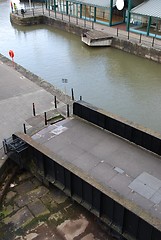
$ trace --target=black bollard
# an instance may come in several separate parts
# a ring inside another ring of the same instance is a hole
[[[153,37],[152,44],[152,48],[154,45],[155,37]]]
[[[54,96],[54,100],[55,108],[57,108],[57,105],[56,96]]]
[[[7,148],[6,143],[6,139],[5,139],[2,141],[3,145],[4,154],[7,154]]]
[[[36,116],[35,108],[35,104],[33,102],[33,116]]]
[[[80,96],[80,100],[82,101],[82,96]]]
[[[42,10],[44,16],[44,4],[42,2]]]
[[[26,126],[24,122],[23,126],[24,130],[24,134],[26,134]]]
[[[47,117],[46,112],[44,112],[45,124],[46,126],[47,124]]]
[[[67,111],[66,114],[67,112],[67,117],[69,117],[69,104],[67,104]]]
[[[74,102],[74,92],[73,88],[71,89],[72,95],[72,99]]]
[[[94,22],[92,20],[92,29],[94,29]]]
[[[141,39],[142,35],[141,33],[140,36],[139,43],[141,43]]]

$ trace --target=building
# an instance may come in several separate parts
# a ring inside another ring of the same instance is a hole
[[[116,6],[117,0],[47,0],[47,8],[56,12],[69,15],[75,17],[89,21],[98,23],[103,24],[109,26],[119,25],[125,23],[127,31],[131,31],[143,34],[150,36],[161,37],[160,33],[161,27],[161,0],[124,0],[124,7],[122,10],[118,10]]]
[[[131,9],[130,14],[130,18],[129,30],[135,32],[149,36],[160,38],[161,38],[161,1],[159,0],[147,0],[149,1],[145,1],[137,6]]]
[[[125,9],[121,10],[122,11],[117,10],[116,5],[116,0],[101,0],[103,1],[97,0],[91,0],[93,1],[87,0],[80,0],[82,1],[76,0],[68,0],[70,1],[62,0],[47,0],[47,7],[51,9],[56,11],[57,12],[66,14],[72,16],[84,19],[88,21],[91,21],[96,22],[110,26],[111,26],[122,23],[125,21]]]

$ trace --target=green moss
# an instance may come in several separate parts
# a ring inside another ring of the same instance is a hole
[[[48,119],[47,121],[51,124],[53,124],[64,119],[64,117],[60,114],[58,114],[54,116],[49,118]]]

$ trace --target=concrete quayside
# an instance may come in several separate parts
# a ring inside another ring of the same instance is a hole
[[[160,158],[161,152],[161,137],[158,135],[122,119],[94,107],[84,102],[80,101],[74,103],[73,116],[51,125],[48,125],[40,130],[31,135],[29,130],[28,134],[20,133],[15,133],[12,138],[4,142],[5,151],[10,158],[22,167],[29,169],[36,176],[40,179],[53,184],[62,190],[69,196],[94,214],[110,228],[122,237],[129,240],[136,239],[157,240],[161,238],[161,180],[160,176],[161,166]]]
[[[111,240],[107,229],[102,229],[102,225],[100,221],[80,206],[80,207],[59,190],[51,185],[46,185],[44,180],[35,178],[34,175],[23,169],[19,170],[19,166],[10,160],[4,152],[2,148],[2,140],[6,135],[7,139],[13,132],[22,131],[24,122],[28,133],[33,134],[44,127],[44,111],[49,110],[47,111],[48,125],[65,117],[66,111],[64,100],[71,102],[71,98],[66,96],[59,90],[39,77],[15,63],[14,68],[11,60],[1,55],[0,56],[1,89],[0,100],[1,117],[0,134],[1,143],[0,148],[0,208],[0,239],[25,240],[45,240],[57,239],[55,240],[70,239],[89,239],[93,240],[98,239]],[[32,106],[33,101],[35,104],[35,117],[33,117]],[[57,100],[55,105],[53,101],[55,96]],[[60,111],[57,113],[56,105]],[[52,117],[54,109],[54,118]]]

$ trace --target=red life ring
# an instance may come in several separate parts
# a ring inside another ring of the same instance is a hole
[[[11,49],[9,52],[10,57],[13,58],[14,58],[14,53]]]

